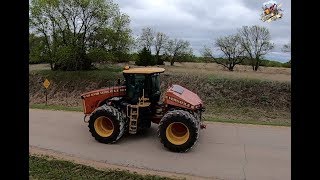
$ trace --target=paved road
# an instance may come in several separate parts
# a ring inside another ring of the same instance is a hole
[[[157,126],[153,125],[144,135],[133,135],[122,138],[118,143],[110,145],[96,142],[91,136],[88,130],[87,124],[83,122],[83,114],[78,112],[51,111],[30,109],[29,134],[29,145],[65,153],[77,157],[113,164],[162,171],[187,174],[191,175],[211,178],[216,177],[224,179],[245,179],[250,180],[277,179],[282,180],[291,179],[291,128],[285,127],[278,127],[215,123],[208,123],[206,130],[201,130],[199,143],[190,151],[186,153],[175,153],[167,151],[158,140],[156,133]]]

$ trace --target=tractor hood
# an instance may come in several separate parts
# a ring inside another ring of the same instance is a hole
[[[168,88],[168,89],[165,96],[165,103],[175,106],[177,106],[193,110],[203,108],[203,103],[199,96],[193,92],[179,85],[175,85],[175,84]]]

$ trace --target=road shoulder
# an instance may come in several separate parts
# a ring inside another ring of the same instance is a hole
[[[126,170],[132,173],[137,173],[143,175],[156,175],[165,177],[174,178],[180,179],[181,178],[197,180],[206,180],[211,179],[213,178],[209,178],[196,176],[184,174],[174,173],[170,172],[158,171],[151,170],[139,168],[126,166],[121,166],[92,160],[81,158],[61,152],[51,150],[34,146],[29,146],[29,153],[33,155],[39,155],[48,156],[61,160],[69,161],[74,163],[79,164],[90,166],[100,170],[112,169],[113,170]],[[215,180],[219,180],[219,178],[215,178]]]

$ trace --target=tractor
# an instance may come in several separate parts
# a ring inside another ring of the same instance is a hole
[[[131,68],[126,65],[123,71],[124,81],[118,80],[117,85],[112,87],[95,90],[82,94],[81,95],[83,106],[84,115],[84,120],[88,125],[90,133],[98,142],[107,144],[114,143],[118,140],[125,134],[135,134],[151,127],[151,123],[158,123],[158,135],[162,144],[169,150],[175,152],[186,152],[195,145],[199,137],[199,130],[205,128],[202,118],[202,114],[205,110],[203,103],[199,96],[186,88],[176,84],[173,84],[169,86],[162,98],[160,88],[160,74],[164,72],[165,68],[155,67],[143,67]]]

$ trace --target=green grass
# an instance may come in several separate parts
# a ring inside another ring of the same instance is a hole
[[[68,111],[74,111],[79,112],[83,111],[82,107],[73,107],[58,105],[53,105],[37,104],[31,104],[30,103],[29,108],[34,109],[38,109],[53,110]]]
[[[213,117],[209,117],[204,120],[206,121],[216,122],[233,123],[248,124],[261,125],[265,125],[284,126],[291,126],[291,123],[287,121],[260,121],[252,119],[245,119],[241,118],[237,119],[227,118]],[[30,103],[29,108],[34,109],[56,110],[65,111],[72,111],[81,112],[83,111],[82,107],[71,107],[59,105],[54,105],[36,104],[31,104]]]
[[[128,180],[126,179],[135,180],[170,180],[171,178],[162,177],[158,176],[150,175],[141,175],[136,173],[132,173],[128,171],[116,170],[106,169],[108,170],[99,170],[92,167],[87,166],[66,161],[55,159],[51,157],[45,156],[39,156],[29,155],[29,179],[89,179],[95,179],[118,180]]]
[[[262,125],[279,126],[291,126],[291,123],[286,121],[259,121],[251,119],[234,119],[216,118],[208,118],[204,120],[209,121],[216,122],[231,123],[248,124],[258,125]]]
[[[285,110],[276,109],[270,108],[260,108],[237,105],[239,106],[229,106],[231,105],[223,106],[219,106],[215,105],[213,106],[206,106],[207,110],[205,111],[204,116],[207,121],[224,122],[236,123],[249,124],[266,125],[287,126],[291,126],[291,114]]]

